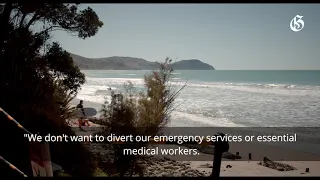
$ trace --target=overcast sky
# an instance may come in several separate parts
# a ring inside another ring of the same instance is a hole
[[[275,69],[320,69],[320,4],[212,4],[90,4],[104,23],[104,25],[95,36],[84,40],[69,35],[63,32],[54,32],[54,39],[60,42],[63,48],[72,53],[89,58],[97,58],[115,56],[125,56],[141,58],[151,61],[163,61],[167,56],[177,60],[192,59],[198,59],[212,65],[218,70]],[[289,28],[290,21],[297,15],[302,15],[305,25],[301,31],[295,33]]]

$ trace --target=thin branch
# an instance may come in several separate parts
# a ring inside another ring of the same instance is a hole
[[[29,22],[26,26],[26,28],[29,28],[35,21],[39,19],[39,17],[37,13],[37,11],[33,16]]]
[[[20,21],[19,29],[20,28],[22,28],[23,24],[23,23],[25,19],[28,14],[27,13],[23,13],[23,15]]]
[[[15,20],[16,22],[20,14],[20,11],[18,10],[14,12],[12,12],[10,13],[15,13],[12,18],[10,14],[10,17],[9,22],[14,22],[15,24]]]

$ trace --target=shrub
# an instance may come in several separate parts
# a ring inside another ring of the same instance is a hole
[[[119,93],[111,92],[111,102],[106,101],[102,107],[102,118],[105,126],[103,133],[104,135],[115,134],[115,135],[152,136],[158,135],[166,125],[170,119],[170,114],[174,109],[173,102],[185,86],[185,84],[179,88],[171,84],[172,82],[173,69],[171,67],[171,59],[167,58],[164,63],[158,63],[158,69],[154,70],[149,74],[144,77],[144,81],[145,91],[137,92],[133,84],[129,82],[124,85],[125,89],[125,93]],[[114,152],[115,152],[114,163],[120,176],[124,176],[128,171],[130,167],[138,157],[131,155],[123,155],[123,149],[136,149],[148,146],[148,142],[136,144],[116,144],[112,145]],[[142,174],[142,172],[138,172],[137,173]]]

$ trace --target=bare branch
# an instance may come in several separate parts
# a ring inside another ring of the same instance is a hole
[[[19,28],[22,28],[23,26],[24,21],[26,17],[28,14],[27,13],[23,13],[23,16],[21,18]]]
[[[26,28],[29,28],[35,21],[39,19],[39,17],[37,13],[38,12],[36,12],[28,23],[27,22]]]

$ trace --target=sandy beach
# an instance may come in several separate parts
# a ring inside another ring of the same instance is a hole
[[[223,159],[221,167],[221,176],[320,176],[320,156],[315,154],[298,151],[280,147],[275,147],[267,145],[256,145],[252,143],[241,144],[239,143],[230,143],[229,152],[233,154],[239,151],[239,155],[243,158],[239,160],[233,160]],[[214,155],[200,152],[196,157],[192,155],[186,156],[160,156],[160,155],[151,157],[150,160],[138,162],[146,167],[145,176],[189,176],[193,177],[202,176],[209,176],[212,170],[212,164],[213,156]],[[293,166],[295,170],[286,171],[282,169],[274,169],[257,164],[262,161],[265,156],[272,160],[289,159],[292,157],[301,157],[302,161],[274,161]],[[74,128],[78,135],[87,135],[95,133],[98,128],[91,128],[94,127],[99,127],[100,125],[89,122],[91,126],[83,128],[87,131],[81,131],[76,128]],[[104,154],[102,147],[100,147],[99,143],[95,143],[95,145],[88,145],[88,148],[95,154]],[[84,107],[93,107],[98,108],[99,104],[87,102],[84,102]],[[166,148],[188,148],[182,146],[172,145],[160,145]],[[248,154],[252,153],[252,160],[248,160]],[[76,99],[72,103],[77,103],[80,101]],[[76,121],[74,121],[73,126],[77,127]],[[309,168],[309,172],[306,172],[306,168]]]

